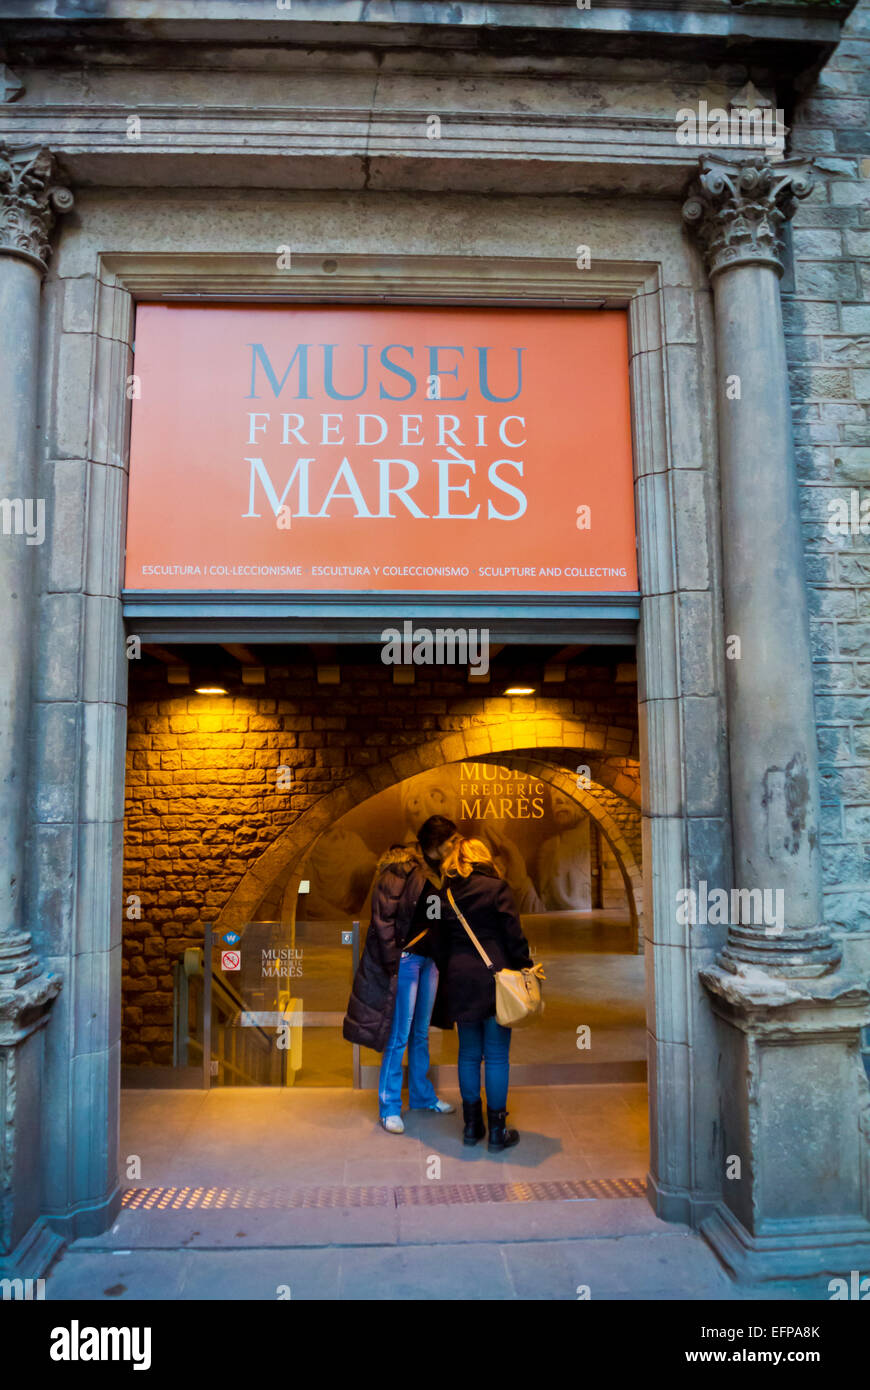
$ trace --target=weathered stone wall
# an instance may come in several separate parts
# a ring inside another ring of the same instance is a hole
[[[626,899],[625,887],[616,857],[610,849],[605,840],[600,839],[601,906],[604,911],[624,910]],[[640,818],[637,818],[638,831],[640,827]]]
[[[622,796],[606,788],[599,786],[596,790],[596,798],[618,824],[639,865],[642,861],[642,835],[640,819],[635,813],[634,807]]]
[[[341,686],[318,686],[314,665],[293,665],[285,675],[270,669],[267,684],[224,697],[196,696],[191,689],[168,685],[164,670],[131,671],[126,787],[124,894],[141,900],[141,918],[124,918],[123,1031],[124,1059],[131,1064],[171,1062],[172,964],[186,947],[202,943],[202,923],[215,918],[252,864],[283,829],[361,768],[375,766],[403,750],[489,723],[551,714],[581,722],[592,778],[605,762],[612,780],[629,790],[637,785],[637,692],[634,682],[615,682],[616,667],[568,666],[566,682],[544,686],[538,698],[509,699],[466,684],[453,669],[435,668],[410,686],[394,686],[391,668],[374,663],[341,666]],[[600,789],[602,805],[616,819],[640,861],[640,811],[616,791]],[[292,785],[286,790],[277,786],[279,766],[292,769]],[[543,749],[536,756],[559,763],[561,750]],[[613,893],[612,877],[604,879],[609,902]]]
[[[845,25],[843,41],[794,114],[793,150],[813,157],[817,182],[812,196],[801,204],[794,219],[794,290],[783,295],[790,370],[814,649],[814,677],[822,791],[822,849],[827,919],[838,932],[870,932],[870,539],[866,533],[834,536],[827,529],[830,502],[858,490],[862,498],[870,497],[870,176],[870,0],[862,0]]]

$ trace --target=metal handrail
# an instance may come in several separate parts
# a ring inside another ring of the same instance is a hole
[[[203,1088],[209,1089],[211,1084],[212,1046],[215,1006],[218,1000],[225,1006],[232,1003],[234,1015],[250,1014],[239,994],[221,978],[215,975],[212,964],[215,941],[212,924],[204,924],[204,948],[193,948],[203,969],[203,1001],[202,1050]],[[358,968],[360,955],[359,920],[351,920],[351,931],[347,932],[348,918],[334,922],[316,921],[317,928],[338,927],[346,944],[352,947],[352,969],[354,977]],[[353,1088],[359,1089],[361,1085],[361,1068],[360,1047],[352,1043]],[[279,926],[289,930],[290,941],[296,942],[296,926],[304,924],[264,921],[250,921],[246,926]],[[227,1058],[221,1056],[219,1060],[224,1069],[256,1083],[258,1079],[245,1072]],[[248,1027],[259,1034],[271,1052],[271,1040],[263,1027],[252,1022],[244,1029],[249,1039]],[[195,969],[187,973],[194,974],[200,973]],[[180,1045],[177,1053],[183,1053]],[[188,1042],[184,1052],[191,1046]]]
[[[187,1066],[190,1062],[190,1053],[200,1053],[204,1066],[210,1057],[196,1035],[191,1036],[189,1011],[191,982],[197,978],[202,979],[205,986],[204,948],[194,947],[185,951],[183,960],[177,960],[173,967],[173,1066]],[[222,979],[212,977],[209,981],[210,1010],[222,1011],[227,1018],[243,1012],[243,1001],[238,993]],[[247,1046],[263,1045],[267,1051],[271,1052],[271,1042],[264,1028],[255,1025],[245,1038]],[[222,1062],[226,1070],[253,1083],[262,1079],[227,1057]],[[204,1005],[205,987],[198,998]],[[211,1025],[207,1031],[211,1035]],[[205,1012],[203,1008],[203,1025]]]

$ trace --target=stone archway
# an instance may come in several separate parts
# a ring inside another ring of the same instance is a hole
[[[540,760],[531,753],[499,755],[498,766],[522,772],[557,789],[576,802],[595,823],[612,852],[623,882],[630,919],[640,938],[643,899],[640,812],[626,799],[592,781],[588,789],[578,788],[575,774],[560,766]],[[292,886],[294,859],[301,871],[295,875],[297,884],[313,840],[302,852],[289,859],[292,850],[288,847],[289,872],[286,877]],[[476,761],[495,762],[495,755]],[[614,813],[614,803],[621,802],[621,809]]]
[[[284,829],[246,872],[216,919],[215,930],[224,931],[251,919],[263,897],[278,876],[301,865],[317,837],[344,814],[381,791],[419,773],[464,759],[491,759],[497,755],[505,765],[527,768],[578,802],[595,821],[613,851],[623,877],[632,921],[637,927],[642,909],[642,878],[639,858],[613,814],[596,794],[596,784],[581,790],[569,770],[534,758],[534,751],[550,747],[558,751],[569,749],[589,762],[598,750],[585,747],[585,727],[580,721],[533,714],[442,736],[356,774]]]
[[[629,835],[608,806],[607,801],[618,796],[612,792],[602,794],[602,786],[593,780],[588,789],[578,787],[576,775],[567,769],[540,761],[532,756],[506,754],[500,760],[502,766],[528,772],[539,780],[545,781],[578,803],[597,825],[600,832],[612,850],[624,882],[633,927],[638,928],[642,912],[642,868],[639,851],[640,813],[626,798],[622,798],[624,805],[631,810],[637,823],[635,835]]]

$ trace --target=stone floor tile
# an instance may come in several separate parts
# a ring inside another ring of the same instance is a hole
[[[184,1277],[187,1253],[180,1250],[143,1250],[106,1252],[67,1250],[61,1257],[47,1278],[45,1291],[47,1300],[169,1300],[179,1297]]]
[[[436,1205],[400,1205],[398,1211],[399,1243],[442,1243],[450,1241],[490,1241],[504,1244],[514,1241],[580,1240],[604,1236],[674,1232],[690,1234],[687,1227],[667,1225],[659,1220],[644,1199],[607,1200],[571,1202],[492,1202],[458,1206]]]
[[[360,1249],[342,1252],[340,1294],[341,1300],[505,1300],[514,1296],[501,1251],[497,1245],[468,1245],[434,1248],[412,1247],[389,1250]]]
[[[409,1158],[384,1157],[379,1159],[372,1158],[346,1159],[344,1181],[347,1186],[414,1186],[423,1183],[425,1178],[422,1154]]]
[[[288,1298],[292,1301],[334,1301],[338,1300],[341,1250],[330,1249],[286,1249],[224,1252],[198,1251],[188,1259],[179,1298],[187,1300],[253,1300],[278,1301]]]
[[[724,1297],[730,1288],[730,1283],[712,1253],[693,1235],[638,1235],[607,1239],[574,1240],[561,1242],[517,1242],[503,1247],[510,1272],[520,1298],[576,1298],[577,1286],[588,1286],[593,1299],[615,1293],[659,1286],[701,1290],[710,1298]]]

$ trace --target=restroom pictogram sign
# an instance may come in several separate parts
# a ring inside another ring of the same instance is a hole
[[[240,969],[241,961],[240,951],[230,951],[221,952],[221,969],[224,971],[236,971]]]

